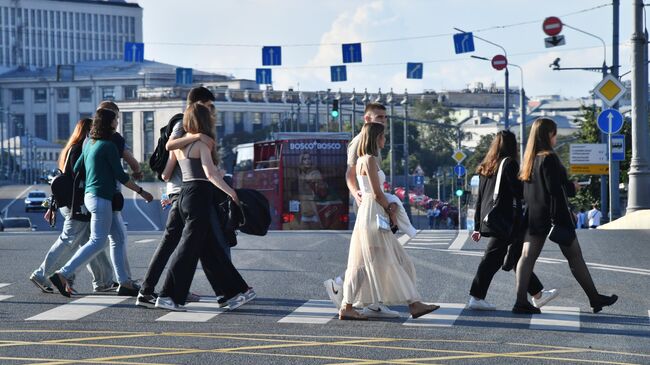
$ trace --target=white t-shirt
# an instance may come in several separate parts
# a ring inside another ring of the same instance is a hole
[[[599,226],[602,215],[602,214],[598,209],[594,208],[588,212],[588,223],[589,227],[595,226]]]

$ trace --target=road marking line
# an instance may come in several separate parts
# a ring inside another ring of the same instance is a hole
[[[13,297],[12,295],[0,295],[0,301],[2,301]]]
[[[156,319],[156,321],[183,322],[205,322],[228,310],[225,308],[219,308],[217,302],[192,302],[185,305],[187,312],[171,312],[161,317]]]
[[[3,208],[1,209],[4,210],[4,218],[8,218],[8,211],[9,207],[19,199],[23,195],[33,188],[33,184],[28,187],[23,191],[14,199]]]
[[[2,288],[10,285],[13,283],[0,283],[0,288]]]
[[[336,317],[338,315],[338,311],[329,300],[309,300],[287,316],[279,320],[278,323],[292,323],[315,324],[325,324]]]
[[[135,207],[140,213],[154,228],[154,230],[159,231],[160,229],[144,212],[139,206],[138,207],[136,196],[137,198],[137,193],[135,192],[133,192],[133,196],[132,201]]]
[[[160,240],[154,239],[144,239],[140,240],[134,241],[134,243],[147,243],[159,241]]]
[[[422,246],[441,245],[446,245],[449,243],[447,242],[430,242],[432,241],[426,242],[411,242],[413,241],[409,242],[409,245]]]
[[[529,328],[533,329],[567,331],[580,331],[580,307],[543,306],[541,314],[533,314],[531,320]]]
[[[449,246],[448,250],[461,250],[470,234],[466,231],[459,231],[457,236],[453,243]]]
[[[129,297],[120,296],[116,297],[110,296],[87,296],[69,303],[59,306],[47,311],[26,319],[27,320],[67,320],[67,321],[79,319],[121,302],[129,298]]]
[[[417,319],[410,318],[402,325],[409,326],[434,327],[451,327],[465,308],[465,303],[437,303],[441,308],[431,313],[425,315]]]

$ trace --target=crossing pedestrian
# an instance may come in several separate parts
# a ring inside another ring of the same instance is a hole
[[[534,265],[543,247],[553,224],[568,230],[574,230],[576,226],[568,206],[567,196],[574,196],[578,185],[568,180],[566,170],[553,149],[557,140],[557,125],[551,118],[538,118],[532,125],[519,177],[524,183],[524,198],[528,206],[528,223],[522,255],[517,265],[516,275],[517,299],[512,311],[519,314],[540,313],[540,309],[528,303],[527,292]],[[601,311],[603,307],[614,304],[619,298],[615,295],[607,296],[600,294],[597,290],[584,260],[578,240],[576,238],[567,245],[559,245],[563,255],[567,260],[572,273],[587,296],[594,313]]]
[[[356,175],[356,168],[358,157],[357,152],[361,137],[360,133],[348,143],[347,157],[346,183],[357,207],[361,204],[363,194],[360,190]],[[390,208],[396,212],[395,219],[392,223],[405,233],[411,237],[416,236],[416,230],[412,225],[399,198],[393,194],[388,193],[384,193],[390,204]],[[387,119],[386,108],[384,105],[377,103],[370,103],[366,105],[364,112],[364,124],[373,123],[377,123],[385,127]],[[333,279],[328,279],[323,282],[327,294],[337,308],[341,307],[343,296],[343,274]],[[364,315],[371,317],[390,318],[394,318],[399,317],[399,313],[389,308],[381,303],[373,303],[363,310]],[[381,152],[377,149],[377,157],[376,161],[381,161]]]
[[[356,166],[356,176],[362,198],[351,239],[347,266],[343,288],[343,302],[339,312],[339,319],[360,320],[368,319],[369,317],[353,309],[353,303],[359,303],[364,306],[379,303],[386,305],[407,303],[412,317],[416,318],[436,310],[439,306],[422,303],[415,285],[416,281],[415,268],[405,250],[387,226],[388,215],[392,221],[396,221],[397,210],[392,208],[381,187],[386,177],[379,167],[376,154],[385,144],[384,126],[379,123],[367,123],[363,126],[357,153],[359,157]]]
[[[584,208],[580,208],[579,212],[577,215],[577,219],[576,228],[578,229],[582,229],[587,228],[587,218],[586,220],[587,215]]]
[[[204,142],[197,140],[183,149],[174,151],[173,155],[180,166],[183,178],[183,184],[177,203],[181,218],[185,222],[176,254],[171,261],[164,284],[156,301],[155,307],[175,311],[183,311],[199,258],[202,260],[204,270],[208,269],[215,270],[215,275],[221,279],[220,289],[230,309],[234,309],[255,298],[256,294],[243,279],[223,250],[216,245],[212,230],[207,228],[213,223],[210,219],[210,211],[214,206],[214,186],[226,193],[239,206],[239,202],[236,192],[226,183],[216,167],[217,158],[214,148],[210,148]],[[188,106],[183,117],[183,129],[190,135],[201,133],[212,137],[215,129],[214,114],[205,105],[194,103]]]
[[[511,131],[500,131],[495,136],[486,155],[476,170],[479,175],[479,186],[474,219],[475,227],[471,237],[475,242],[479,241],[483,233],[490,237],[486,248],[471,285],[468,308],[476,310],[496,310],[496,306],[485,300],[491,282],[495,274],[503,266],[507,253],[510,261],[515,263],[521,255],[525,230],[524,218],[522,208],[523,184],[518,178],[519,169],[516,137]],[[544,290],[542,283],[533,272],[528,287],[528,292],[532,297],[533,304],[539,308],[543,306],[556,297],[558,293],[557,289]],[[512,223],[513,228],[511,233],[507,236],[493,232],[482,222],[491,210],[497,213],[504,221]],[[495,190],[498,190],[497,205],[493,209]]]
[[[148,202],[154,198],[149,193],[132,181],[122,168],[117,147],[110,141],[118,122],[117,115],[114,111],[106,109],[98,109],[95,114],[90,132],[91,140],[83,147],[83,151],[74,168],[76,174],[83,168],[85,172],[85,186],[84,205],[91,214],[89,241],[81,247],[65,265],[53,274],[49,278],[62,295],[69,297],[71,293],[68,281],[77,269],[95,256],[105,247],[107,236],[110,240],[111,256],[119,285],[118,293],[122,295],[136,295],[139,288],[135,282],[129,277],[127,270],[127,258],[124,252],[125,238],[121,233],[121,228],[113,224],[114,216],[112,205],[113,198],[115,194],[115,179],[119,181],[130,189],[138,193]]]
[[[184,223],[178,205],[178,198],[182,189],[183,181],[181,169],[176,162],[172,152],[168,161],[167,168],[163,173],[163,177],[166,181],[166,192],[167,198],[160,201],[163,208],[170,207],[163,236],[149,264],[136,300],[136,305],[149,308],[155,307],[157,296],[155,292],[155,288],[171,256],[178,246],[183,231]],[[172,117],[172,130],[166,145],[167,150],[172,151],[185,147],[189,144],[200,140],[207,145],[211,151],[215,145],[215,140],[207,135],[199,133],[187,135],[183,127],[183,114],[177,114]],[[198,103],[212,110],[215,97],[211,91],[204,87],[197,87],[190,90],[187,97],[187,104]],[[230,257],[230,248],[219,235],[221,231],[215,231],[215,236],[220,237],[219,242],[226,253]],[[207,270],[206,275],[214,290],[218,289],[216,279],[211,276],[211,271]],[[195,302],[201,299],[196,293],[189,292],[185,302]],[[211,211],[212,222],[216,222],[214,207]],[[211,227],[216,230],[220,228],[217,223],[211,223]]]
[[[80,246],[88,241],[90,216],[81,211],[81,204],[80,199],[72,199],[64,204],[59,203],[58,210],[64,218],[63,229],[58,237],[46,254],[44,260],[39,267],[31,274],[29,280],[45,293],[54,293],[48,278],[55,270],[63,265],[76,251]],[[82,144],[90,130],[92,119],[85,118],[78,121],[72,134],[60,153],[58,168],[72,180],[74,174],[72,169],[82,152]],[[101,292],[118,289],[114,286],[112,267],[105,250],[101,250],[93,259],[89,261],[87,267],[93,278],[92,282],[95,292]],[[77,197],[83,196],[83,186],[80,190],[71,183],[69,187]],[[71,275],[69,283],[73,288],[74,275]]]

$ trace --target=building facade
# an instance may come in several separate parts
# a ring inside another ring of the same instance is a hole
[[[94,60],[118,60],[123,58],[125,42],[143,42],[142,19],[142,8],[137,4],[117,0],[105,1],[81,0],[0,0],[0,68],[25,67],[43,67],[73,64],[80,62]]]

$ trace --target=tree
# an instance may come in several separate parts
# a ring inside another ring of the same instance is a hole
[[[479,143],[475,149],[464,162],[467,170],[467,174],[472,175],[476,170],[478,166],[482,161],[485,157],[488,151],[490,146],[496,135],[497,134],[489,134],[481,136]]]

